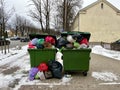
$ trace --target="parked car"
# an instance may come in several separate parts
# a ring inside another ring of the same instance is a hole
[[[20,40],[20,37],[16,36],[15,37],[11,37],[10,40]]]
[[[120,39],[116,41],[111,43],[111,49],[114,50],[120,51]]]
[[[25,37],[21,37],[20,40],[20,42],[29,42],[29,38]]]

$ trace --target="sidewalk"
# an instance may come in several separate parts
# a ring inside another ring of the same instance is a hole
[[[80,73],[75,73],[69,74],[72,76],[68,78],[63,77],[62,79],[55,79],[55,78],[44,80],[43,81],[39,80],[29,81],[28,79],[28,75],[30,68],[30,60],[28,52],[26,47],[22,47],[22,49],[20,50],[12,49],[9,54],[5,55],[5,56],[1,54],[0,57],[1,58],[0,61],[0,90],[40,90],[80,90],[119,90],[120,86],[119,87],[120,81],[120,72],[119,64],[120,66],[120,61],[99,55],[98,55],[91,53],[90,68],[88,72],[88,76],[86,77],[85,77]],[[117,52],[114,54],[116,52],[110,51],[106,51],[108,50],[103,49],[103,53],[102,50],[101,52],[102,48],[99,48],[96,53],[99,52],[99,54],[103,54],[106,55],[106,53],[113,57],[114,58],[118,58],[119,60],[119,52]],[[93,51],[97,49],[95,48],[94,48]]]
[[[108,79],[106,74],[105,79],[106,79],[105,81],[103,77],[103,80],[98,78],[98,79],[93,78],[93,76],[92,76],[94,72],[100,72],[98,73],[102,72],[111,73],[109,74],[114,73],[117,75],[120,75],[120,74],[119,70],[120,72],[119,64],[120,66],[120,61],[115,61],[117,60],[112,59],[102,56],[94,54],[91,54],[90,67],[90,71],[89,69],[88,75],[89,76],[85,77],[80,73],[72,73],[71,75],[71,79],[67,82],[63,84],[60,84],[62,80],[56,79],[51,79],[43,81],[38,81],[40,82],[33,84],[35,85],[23,85],[18,89],[21,90],[64,90],[62,89],[67,90],[119,90],[120,86],[119,83],[120,85],[120,76],[116,81],[115,78],[111,76],[111,80]],[[117,82],[116,84],[113,82]]]

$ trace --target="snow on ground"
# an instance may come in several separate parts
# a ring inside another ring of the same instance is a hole
[[[118,80],[118,76],[117,76],[114,74],[110,72],[93,72],[92,75],[93,78],[94,76],[97,80],[110,81],[117,81]]]
[[[92,48],[92,53],[98,54],[101,55],[112,58],[118,60],[120,60],[120,51],[116,51],[110,50],[105,49],[99,45],[95,46]]]
[[[5,54],[2,54],[0,51],[0,65],[4,65],[13,61],[14,60],[16,60],[21,57],[27,54],[27,50],[26,47],[28,46],[23,46],[21,50],[20,50],[16,48],[14,48],[10,49],[9,53]]]
[[[115,60],[120,60],[120,51],[118,51],[108,50],[99,45],[97,45],[92,48],[92,53],[93,53],[105,56],[111,58],[113,58]],[[108,81],[111,82],[109,81],[113,82],[111,81],[117,81],[119,77],[119,76],[116,75],[110,72],[92,72],[92,77],[96,78],[96,80]],[[116,84],[120,84],[120,83],[112,82],[114,83],[102,83],[99,85],[107,85]]]
[[[15,80],[19,80],[18,84],[16,84],[16,85],[14,89],[14,90],[18,90],[18,88],[22,85],[37,85],[35,84],[42,85],[50,85],[48,86],[53,87],[53,85],[64,85],[69,84],[69,82],[72,78],[73,77],[68,77],[64,76],[59,82],[53,83],[46,83],[40,82],[40,80],[29,81],[28,78],[28,73],[30,69],[30,62],[29,55],[27,49],[27,45],[25,46],[23,46],[22,49],[19,50],[15,48],[10,49],[10,52],[5,55],[0,52],[0,72],[2,72],[2,71],[1,67],[4,66],[8,66],[7,69],[10,68],[14,67],[18,67],[21,69],[19,69],[15,72],[11,74],[7,75],[5,75],[2,73],[0,73],[0,88],[4,87],[9,86],[13,83],[15,83]],[[120,60],[120,52],[116,51],[107,50],[103,48],[100,46],[96,46],[92,48],[92,53],[94,53],[106,56],[112,58],[114,58],[116,60]],[[118,76],[117,76],[114,74],[110,72],[94,72],[93,70],[92,74],[92,78],[93,77],[97,80],[110,81],[114,81],[118,80]],[[107,83],[109,84],[119,84],[115,82],[113,83]],[[106,84],[106,83],[102,83],[105,84]]]
[[[10,49],[10,52],[5,55],[5,54],[0,53],[0,66],[3,67],[1,66],[6,66],[6,69],[14,68],[15,67],[19,67],[20,69],[15,72],[11,74],[5,75],[1,73],[0,76],[0,82],[1,80],[0,84],[0,87],[3,87],[10,86],[10,85],[15,83],[15,79],[16,80],[18,79],[19,81],[22,77],[26,77],[24,76],[29,77],[25,75],[27,74],[22,73],[25,72],[26,72],[30,69],[29,56],[26,54],[28,53],[27,50],[27,46],[23,46],[21,50],[16,49],[18,48],[14,48]],[[1,72],[2,72],[1,68],[0,71]]]
[[[13,73],[9,75],[5,75],[1,73],[0,76],[0,88],[7,87],[5,86],[10,86],[16,83],[14,82],[17,80],[19,80],[19,82],[14,89],[14,90],[18,90],[18,88],[22,85],[49,85],[47,86],[52,87],[54,85],[65,85],[69,84],[69,81],[73,78],[71,77],[68,78],[64,77],[59,81],[61,82],[55,83],[44,83],[39,81],[41,80],[37,80],[31,81],[28,79],[28,73],[30,69],[30,61],[27,49],[27,45],[25,46],[23,46],[21,50],[19,50],[15,48],[10,49],[10,53],[5,54],[7,55],[1,53],[0,51],[0,67],[3,66],[8,65],[6,66],[10,66],[6,68],[8,69],[14,67],[19,67],[20,69]],[[23,72],[27,72],[27,74],[26,74]],[[2,72],[1,68],[0,71],[1,72]]]

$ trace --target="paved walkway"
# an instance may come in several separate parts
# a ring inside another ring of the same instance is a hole
[[[59,79],[52,79],[41,81],[43,82],[39,85],[38,86],[36,82],[36,85],[26,85],[21,86],[19,90],[120,90],[120,86],[119,83],[120,85],[119,81],[120,83],[120,78],[116,81],[111,81],[111,82],[100,80],[96,80],[96,79],[92,77],[92,73],[95,72],[111,72],[119,76],[120,76],[120,61],[115,60],[113,59],[98,55],[94,54],[91,53],[90,68],[89,73],[88,71],[88,75],[89,76],[85,77],[80,73],[75,73],[70,75],[72,75],[72,78],[70,82],[68,83],[64,83],[66,84],[59,85],[59,81],[60,82],[62,81]],[[114,83],[112,82],[116,82],[119,84],[105,85],[102,83],[106,83]],[[51,83],[51,85],[48,85],[44,83]],[[57,84],[54,84],[55,83]]]

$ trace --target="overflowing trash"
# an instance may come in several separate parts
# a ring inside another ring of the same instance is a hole
[[[30,42],[28,44],[28,50],[30,54],[31,64],[34,64],[32,65],[31,66],[31,70],[29,72],[29,80],[39,79],[42,80],[46,79],[55,78],[61,79],[64,75],[63,76],[64,72],[63,55],[62,50],[66,49],[70,50],[81,49],[89,48],[89,37],[91,36],[85,36],[79,33],[74,33],[76,34],[72,33],[74,34],[67,34],[61,35],[61,37],[57,40],[56,41],[56,37],[49,35],[42,35],[44,36],[40,35],[30,36]],[[42,56],[47,57],[49,56],[49,60],[44,60],[44,58],[41,58]],[[51,53],[53,49],[57,50],[52,54]],[[37,61],[38,63],[38,59],[35,59],[38,57],[39,59],[40,57],[39,62],[41,62],[36,64]],[[48,49],[49,50],[48,52],[44,51]],[[71,77],[71,75],[67,76],[65,77]],[[41,57],[38,55],[39,53],[41,56]]]
[[[79,34],[75,35],[75,34],[71,35],[67,35],[66,37],[60,37],[57,42],[57,48],[62,48],[63,47],[67,49],[75,49],[88,48],[89,47],[89,43],[86,37],[84,37]]]
[[[51,36],[47,35],[49,36],[47,36],[43,38],[34,38],[29,42],[28,47],[30,49],[37,49],[50,48],[48,49],[53,48],[55,48],[55,39]]]
[[[55,78],[61,79],[62,77],[62,71],[63,67],[62,66],[59,62],[54,60],[51,60],[47,63],[39,63],[41,64],[37,67],[32,67],[30,71],[29,72],[29,80],[39,79],[42,80],[46,79]]]

